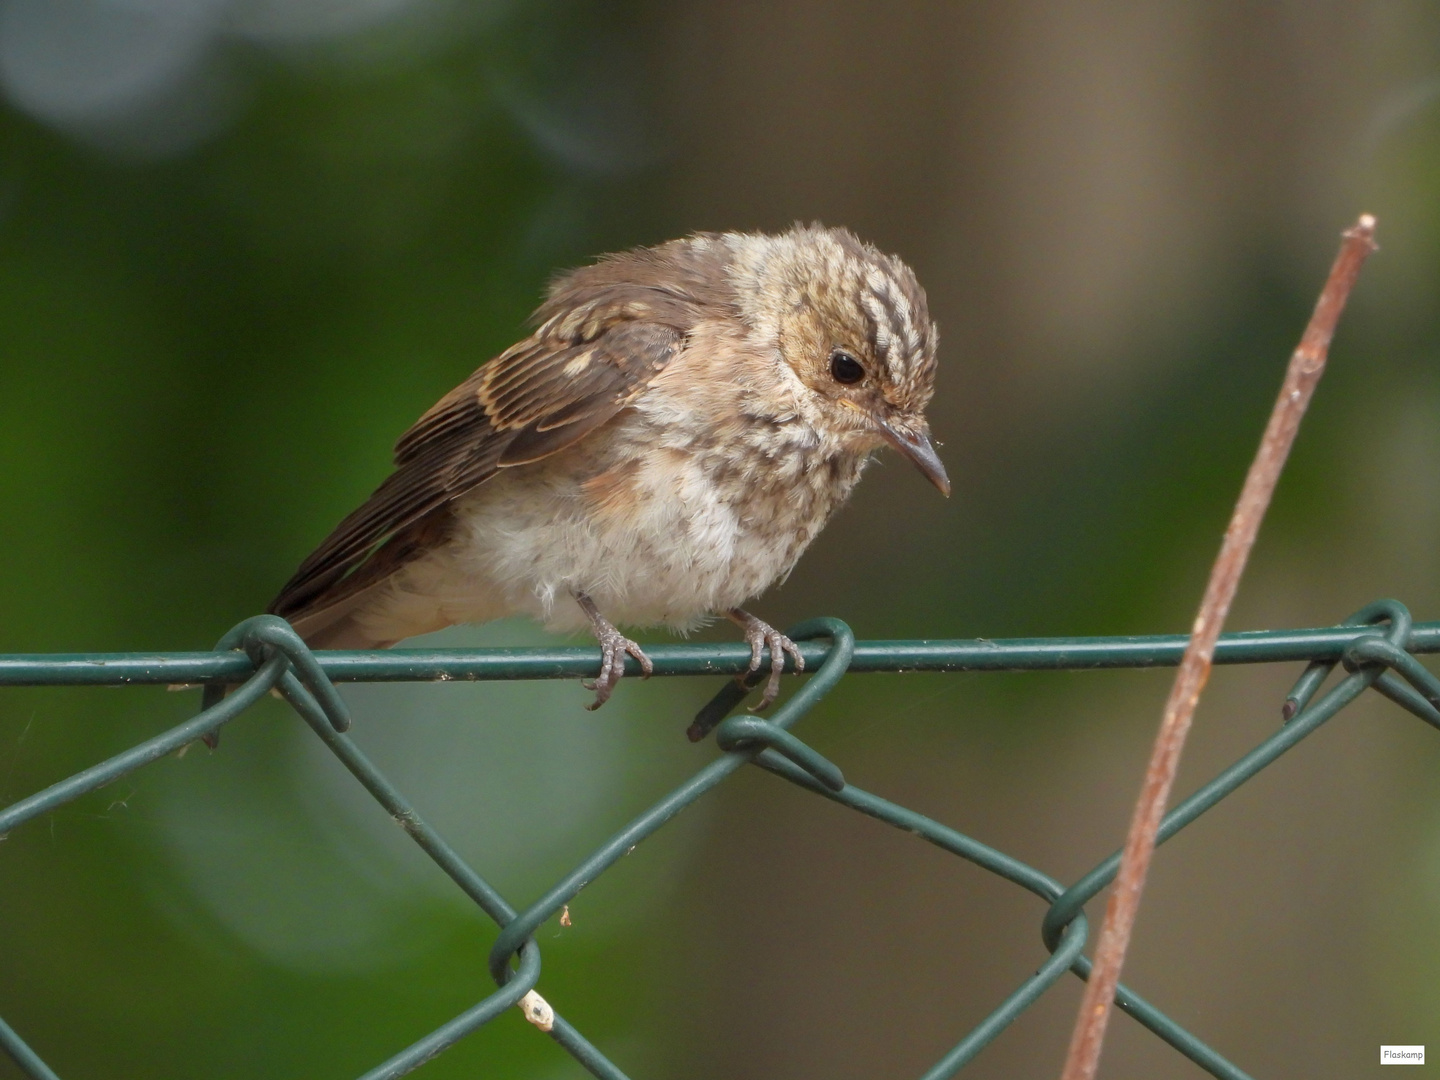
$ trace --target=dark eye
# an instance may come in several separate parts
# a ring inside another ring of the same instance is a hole
[[[836,350],[831,354],[830,365],[830,371],[832,376],[836,381],[846,385],[857,383],[865,377],[865,370],[858,360],[848,352],[841,350]]]

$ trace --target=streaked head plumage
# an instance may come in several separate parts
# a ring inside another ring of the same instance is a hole
[[[882,252],[845,229],[802,224],[781,235],[725,234],[723,238],[734,253],[731,272],[742,316],[762,338],[773,341],[780,355],[812,394],[817,410],[838,430],[892,445],[913,459],[930,480],[948,494],[949,483],[931,446],[924,411],[934,393],[939,332],[930,318],[925,294],[911,269],[897,257]]]

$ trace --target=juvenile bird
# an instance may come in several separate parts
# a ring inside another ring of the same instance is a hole
[[[799,225],[783,235],[709,233],[617,254],[557,277],[534,317],[535,332],[477,370],[431,409],[396,443],[394,473],[307,558],[270,606],[316,648],[374,648],[451,625],[524,613],[559,631],[589,625],[603,650],[592,709],[608,700],[630,654],[648,675],[652,662],[615,624],[689,630],[720,614],[742,627],[757,671],[768,648],[771,669],[760,709],[774,701],[787,652],[804,667],[794,643],[740,606],[786,575],[855,485],[872,454],[886,443],[903,453],[946,495],[950,484],[930,439],[924,410],[933,393],[937,337],[922,290],[908,266],[841,229]]]

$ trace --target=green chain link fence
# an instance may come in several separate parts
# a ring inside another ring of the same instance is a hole
[[[975,672],[1157,667],[1178,664],[1186,643],[1182,636],[856,642],[848,626],[835,619],[813,619],[791,630],[813,675],[768,719],[728,715],[748,692],[733,680],[700,712],[689,732],[697,740],[713,730],[722,754],[622,829],[523,911],[518,911],[460,857],[346,735],[351,720],[335,682],[566,679],[595,675],[598,657],[593,649],[513,649],[311,653],[284,620],[264,615],[242,622],[209,653],[0,655],[0,686],[52,686],[205,683],[204,709],[194,718],[0,811],[0,834],[218,731],[275,689],[365,788],[454,882],[501,928],[488,962],[498,990],[365,1074],[362,1080],[386,1080],[406,1074],[516,1004],[596,1078],[626,1080],[626,1075],[533,991],[542,961],[533,934],[592,881],[693,802],[750,763],[803,788],[924,839],[1037,895],[1049,905],[1040,932],[1050,957],[924,1075],[923,1080],[952,1077],[1068,971],[1087,977],[1085,904],[1110,884],[1119,866],[1117,852],[1071,886],[932,819],[847,784],[840,769],[789,732],[791,727],[848,673],[916,671]],[[1307,662],[1283,707],[1283,724],[1272,735],[1168,813],[1159,840],[1169,840],[1371,688],[1440,729],[1440,682],[1413,655],[1440,652],[1440,622],[1415,625],[1404,605],[1389,600],[1373,603],[1336,628],[1239,633],[1221,638],[1214,659],[1221,664]],[[1116,1005],[1215,1078],[1249,1080],[1247,1074],[1124,985],[1116,995]],[[740,675],[748,667],[749,649],[740,645],[648,646],[657,675]],[[56,1072],[1,1019],[0,1045],[33,1080],[58,1080]],[[1322,696],[1316,696],[1337,663],[1348,673]]]

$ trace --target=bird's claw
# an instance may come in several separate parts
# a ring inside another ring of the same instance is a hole
[[[626,656],[633,656],[641,666],[644,678],[648,679],[653,672],[653,664],[637,643],[623,636],[618,629],[601,615],[593,600],[583,592],[576,591],[573,596],[590,621],[602,651],[600,675],[593,681],[582,680],[583,687],[596,693],[596,700],[585,708],[595,711],[609,699],[615,686],[623,676]]]
[[[636,642],[624,636],[612,626],[604,630],[597,629],[596,633],[602,650],[601,671],[594,681],[582,680],[583,688],[596,692],[596,700],[586,707],[593,712],[609,700],[614,688],[623,676],[626,656],[633,656],[641,666],[644,678],[649,678],[653,671],[653,663]]]
[[[779,694],[781,679],[787,654],[793,659],[796,673],[804,670],[804,659],[797,645],[787,636],[781,633],[765,622],[742,610],[738,609],[729,616],[743,628],[746,641],[752,652],[747,675],[759,671],[766,648],[770,654],[770,671],[761,700],[748,711],[759,712],[769,707]]]

